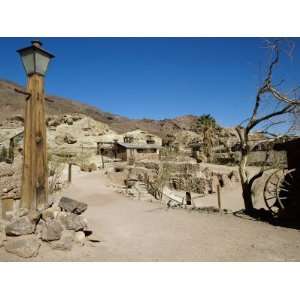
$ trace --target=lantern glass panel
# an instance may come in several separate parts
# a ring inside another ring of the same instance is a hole
[[[38,51],[36,51],[35,56],[35,73],[42,74],[40,75],[45,75],[45,74],[47,70],[50,59],[49,56],[45,55],[46,54],[41,53]]]
[[[34,53],[31,51],[27,51],[23,53],[22,54],[21,56],[24,67],[27,74],[28,75],[34,73]]]

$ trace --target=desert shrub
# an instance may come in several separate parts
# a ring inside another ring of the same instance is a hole
[[[74,164],[78,165],[79,166],[81,170],[88,170],[89,168],[90,163],[91,153],[87,153],[87,152],[82,151],[76,155],[73,160]]]
[[[152,187],[154,192],[154,196],[158,199],[162,201],[163,194],[164,188],[169,184],[171,173],[169,164],[163,163],[161,164],[160,164],[159,168],[156,173],[156,174],[152,183]]]
[[[72,160],[68,154],[66,153],[60,153],[60,155],[56,155],[52,153],[48,153],[48,166],[49,186],[49,192],[50,194],[60,189],[61,187],[63,171],[66,165],[67,164],[72,162]]]

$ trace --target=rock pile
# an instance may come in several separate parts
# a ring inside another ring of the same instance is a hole
[[[49,245],[52,249],[61,250],[71,250],[74,244],[84,246],[87,242],[99,242],[99,240],[92,236],[92,231],[89,229],[87,219],[81,214],[87,210],[87,204],[66,197],[62,197],[57,205],[54,205],[40,212],[31,212],[25,209],[20,209],[9,223],[8,221],[0,223],[0,247],[4,247],[7,252],[12,253],[23,258],[30,258],[38,255],[40,247],[43,243]]]
[[[56,127],[62,124],[73,125],[73,123],[84,118],[79,114],[75,114],[73,115],[68,115],[58,116],[60,115],[55,116],[51,116],[47,118],[46,122],[48,127]]]
[[[13,164],[10,164],[3,162],[0,163],[0,196],[2,200],[9,199],[17,200],[20,199],[21,180],[22,162],[21,157],[17,156],[14,161]]]

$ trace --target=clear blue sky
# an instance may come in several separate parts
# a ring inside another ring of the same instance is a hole
[[[213,115],[222,126],[232,126],[237,124],[248,116],[250,107],[252,107],[257,86],[262,75],[268,57],[263,46],[263,39],[257,38],[41,38],[44,47],[56,56],[50,65],[46,79],[46,90],[48,94],[57,95],[81,101],[95,106],[103,110],[133,118],[145,118],[162,119],[187,114],[199,115],[209,113]],[[16,50],[28,45],[32,38],[0,38],[0,78],[14,81],[21,84],[25,84],[25,75]],[[284,78],[290,87],[300,83],[300,43],[297,39],[293,60],[284,58],[278,72],[278,80]]]

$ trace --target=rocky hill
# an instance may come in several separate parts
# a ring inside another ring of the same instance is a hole
[[[156,120],[146,119],[131,119],[107,112],[102,111],[95,107],[77,101],[56,96],[47,95],[48,98],[52,100],[52,102],[47,102],[46,112],[48,117],[69,114],[73,114],[78,113],[83,114],[98,121],[108,124],[111,129],[119,133],[123,133],[138,128],[161,136],[167,133],[175,134],[184,130],[190,130],[197,118],[198,117],[190,115],[178,117],[173,119]],[[0,114],[0,124],[5,125],[11,121],[22,121],[22,117],[24,112],[25,96],[16,92],[14,88],[23,89],[25,88],[13,82],[4,80],[0,80],[0,103],[1,107]]]

